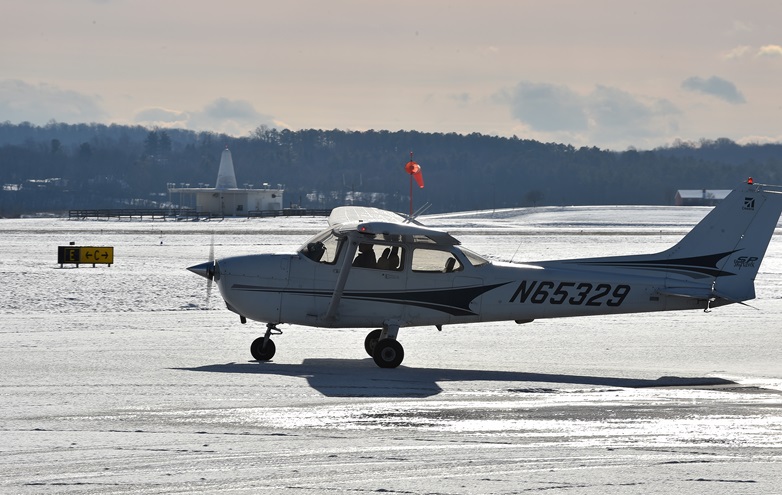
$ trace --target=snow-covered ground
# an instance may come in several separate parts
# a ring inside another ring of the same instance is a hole
[[[758,277],[756,307],[726,306],[712,311],[545,320],[519,326],[513,322],[401,330],[406,362],[396,370],[379,370],[363,351],[364,329],[321,330],[285,325],[272,363],[251,362],[248,344],[264,330],[260,324],[241,325],[237,316],[223,308],[216,289],[207,301],[205,281],[184,268],[207,260],[213,236],[216,256],[292,250],[325,225],[324,217],[201,222],[75,221],[56,219],[0,220],[0,267],[5,295],[0,300],[0,493],[482,493],[779,493],[782,473],[782,230],[772,241]],[[611,206],[504,210],[428,216],[423,223],[451,231],[469,248],[497,260],[523,261],[659,251],[675,243],[709,209]],[[58,266],[56,247],[70,243],[115,247],[115,266]]]

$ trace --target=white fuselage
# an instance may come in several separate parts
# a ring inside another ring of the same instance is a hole
[[[661,293],[671,279],[631,270],[597,270],[570,262],[548,262],[525,265],[485,263],[475,267],[467,261],[457,247],[451,247],[450,252],[461,259],[462,269],[454,272],[413,272],[408,262],[400,271],[352,267],[333,318],[327,315],[341,268],[340,263],[328,264],[318,263],[301,254],[266,254],[220,259],[217,281],[222,295],[231,310],[252,320],[326,327],[379,327],[391,319],[403,327],[506,320],[526,321],[543,318],[705,308],[707,299],[667,297]]]

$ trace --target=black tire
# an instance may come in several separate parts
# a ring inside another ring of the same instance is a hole
[[[382,331],[379,329],[377,329],[372,331],[366,336],[364,344],[365,350],[370,357],[374,357],[374,350],[377,343],[380,338]]]
[[[400,365],[404,358],[404,351],[402,345],[394,339],[384,339],[379,341],[378,341],[374,349],[373,358],[377,365],[382,368],[395,368]]]
[[[272,359],[276,351],[276,347],[273,341],[270,339],[266,342],[266,346],[264,347],[264,337],[259,337],[252,342],[250,350],[253,358],[259,361],[267,361]]]

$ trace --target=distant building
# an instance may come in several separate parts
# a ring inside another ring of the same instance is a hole
[[[677,190],[675,197],[675,206],[714,206],[731,192],[731,190],[719,190],[699,189],[697,190]]]
[[[215,188],[202,187],[194,188],[185,183],[181,188],[169,183],[168,189],[169,195],[180,194],[180,206],[195,197],[195,208],[197,212],[207,214],[219,216],[246,216],[252,212],[274,210],[281,210],[283,206],[283,189],[280,187],[273,189],[266,183],[262,189],[254,189],[248,183],[245,188],[239,189],[237,185],[232,158],[230,151],[226,148],[222,153]]]
[[[59,178],[48,178],[46,179],[27,179],[20,187],[21,189],[30,190],[47,190],[62,189],[67,187],[68,181],[67,179]]]

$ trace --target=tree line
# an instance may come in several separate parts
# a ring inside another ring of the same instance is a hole
[[[0,123],[0,216],[84,208],[158,207],[168,205],[167,185],[214,186],[222,150],[230,148],[239,186],[281,185],[285,190],[285,206],[324,208],[353,203],[407,211],[411,184],[403,166],[411,157],[421,165],[426,188],[414,190],[415,204],[431,203],[430,213],[437,212],[544,205],[636,204],[672,204],[677,189],[730,189],[750,175],[769,183],[782,183],[782,144],[739,145],[727,139],[705,140],[695,143],[677,142],[670,146],[646,151],[631,149],[621,152],[509,137],[406,131],[280,130],[262,126],[243,138],[214,133],[115,125],[50,123],[46,125]]]

